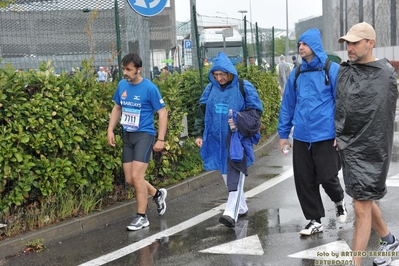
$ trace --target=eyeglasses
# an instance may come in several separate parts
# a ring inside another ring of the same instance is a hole
[[[212,73],[213,77],[215,78],[219,77],[219,76],[223,78],[227,77],[227,73],[221,72],[223,73]]]

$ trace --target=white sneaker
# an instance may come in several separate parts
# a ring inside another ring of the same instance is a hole
[[[156,204],[157,205],[157,209],[158,215],[162,216],[165,213],[166,209],[166,204],[165,200],[167,196],[167,190],[163,188],[162,188],[158,190],[161,192],[159,193],[161,193],[159,197],[153,199],[153,200]]]
[[[345,204],[343,200],[342,199],[342,204],[339,205],[335,204],[335,208],[337,220],[340,223],[345,223],[345,222],[347,218],[347,212]]]
[[[127,227],[128,230],[135,231],[143,228],[149,226],[149,222],[146,215],[143,217],[139,215],[136,215],[133,220]]]
[[[311,220],[308,225],[304,229],[300,231],[300,234],[305,236],[309,236],[313,234],[318,233],[323,231],[323,227],[321,223],[315,222],[317,221]]]
[[[384,241],[380,241],[381,244],[380,249],[380,250],[383,254],[384,252],[389,256],[386,256],[376,257],[373,262],[373,265],[376,266],[386,266],[391,264],[392,260],[391,256],[388,255],[396,256],[395,253],[396,251],[396,254],[399,250],[399,241],[394,235],[394,241],[392,244],[388,244],[388,243]]]

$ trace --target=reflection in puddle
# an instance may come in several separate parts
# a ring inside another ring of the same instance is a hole
[[[139,262],[138,263],[139,266],[152,266],[153,264],[153,259],[154,255],[157,250],[160,243],[158,241],[155,241],[151,244],[145,247],[140,249],[138,255],[138,261],[135,261],[135,263]]]
[[[294,232],[298,232],[304,226],[302,220],[297,217],[303,217],[302,211],[297,208],[282,208],[278,209],[266,209],[255,213],[253,217],[252,216],[250,221],[254,223],[255,231],[259,230],[263,232],[262,234],[279,233]]]

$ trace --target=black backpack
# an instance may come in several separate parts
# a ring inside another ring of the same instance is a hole
[[[324,69],[326,74],[325,75],[325,84],[328,85],[330,84],[329,73],[330,68],[332,61],[328,59],[327,59],[325,63],[324,68],[319,68],[311,69],[300,71],[300,68],[301,64],[297,64],[299,65],[296,67],[294,83],[294,91],[296,91],[296,81],[300,73],[311,72],[317,71],[321,71]]]

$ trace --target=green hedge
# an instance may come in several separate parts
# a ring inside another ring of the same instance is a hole
[[[48,200],[57,195],[67,193],[73,193],[83,187],[87,189],[106,193],[112,190],[114,177],[121,167],[119,150],[113,148],[107,144],[106,132],[109,114],[112,106],[111,98],[114,90],[110,85],[102,86],[96,82],[87,62],[83,62],[83,70],[76,73],[75,77],[69,78],[65,73],[58,77],[52,74],[53,69],[49,63],[41,65],[39,71],[17,72],[12,68],[0,69],[0,129],[0,146],[0,175],[1,179],[0,188],[2,199],[0,206],[0,211],[8,212],[10,207],[19,206],[30,200]]]
[[[30,202],[48,202],[61,195],[75,195],[78,191],[101,198],[106,196],[113,190],[116,179],[122,176],[120,130],[116,129],[117,141],[117,149],[108,145],[106,136],[109,114],[113,106],[112,97],[116,88],[116,83],[96,83],[90,61],[83,61],[81,70],[71,77],[64,73],[59,76],[54,76],[51,62],[43,63],[38,70],[21,73],[10,67],[0,70],[0,193],[2,199],[0,203],[0,214],[7,214]],[[174,183],[203,171],[199,153],[191,137],[183,139],[179,135],[183,130],[182,119],[186,115],[188,119],[189,132],[193,131],[194,112],[198,104],[199,97],[202,92],[198,71],[189,70],[180,74],[176,73],[161,81],[154,81],[159,87],[167,106],[169,117],[168,129],[164,152],[155,153],[147,171],[146,178],[155,185],[164,185]],[[262,117],[262,135],[271,135],[276,129],[280,97],[276,77],[266,72],[262,72],[255,68],[249,68],[245,71],[244,66],[238,65],[239,76],[247,79],[255,85],[264,104],[265,111]],[[207,80],[207,69],[202,77]]]

